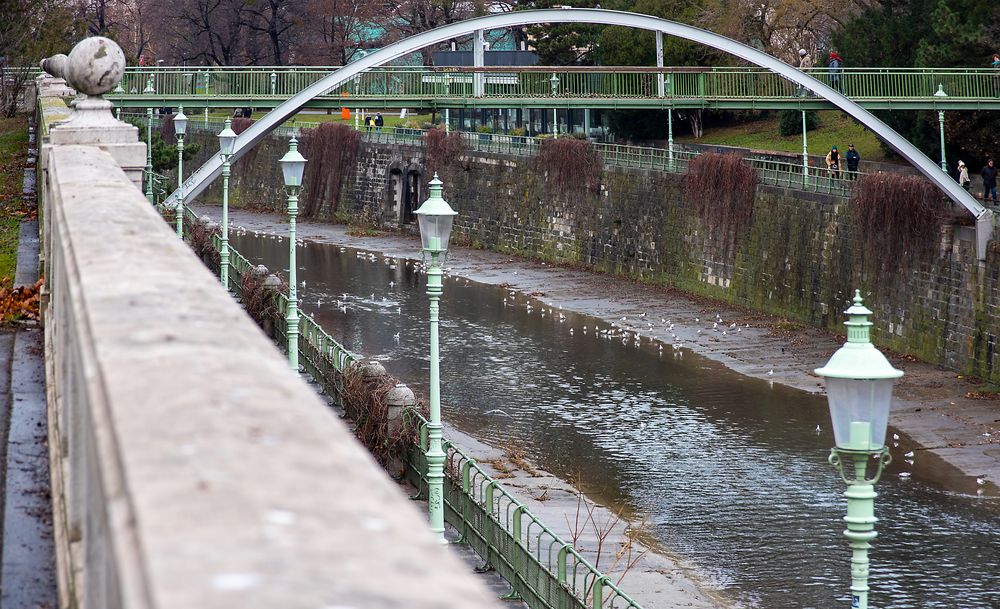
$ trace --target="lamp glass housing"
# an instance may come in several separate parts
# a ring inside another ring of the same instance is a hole
[[[228,156],[233,153],[235,142],[237,135],[231,128],[231,121],[227,118],[225,128],[218,134],[218,138],[220,147],[220,152],[224,155]]]
[[[175,116],[173,120],[174,130],[176,135],[183,137],[186,133],[186,129],[188,120],[185,114],[184,116],[183,110],[179,110],[179,112]]]
[[[826,377],[825,381],[836,446],[840,449],[871,452],[880,451],[884,446],[893,389],[894,379],[859,379]]]
[[[284,183],[286,187],[296,187],[301,186],[305,167],[307,160],[297,150],[297,142],[294,137],[290,143],[290,147],[286,154],[278,161],[282,169]]]
[[[454,215],[440,215],[418,214],[418,222],[423,249],[432,252],[443,252],[448,249],[449,241],[453,223]]]

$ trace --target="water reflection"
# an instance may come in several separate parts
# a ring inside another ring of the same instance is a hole
[[[491,443],[521,446],[538,464],[560,476],[581,476],[589,493],[647,515],[653,537],[703,569],[746,606],[825,608],[848,603],[849,551],[843,536],[844,487],[825,460],[832,442],[824,398],[737,375],[708,360],[645,341],[610,339],[599,332],[609,327],[591,318],[557,310],[502,289],[448,276],[442,306],[442,397],[448,422]],[[924,607],[997,609],[1000,586],[1000,520],[996,501],[953,494],[898,475],[900,458],[877,487],[878,538],[872,551],[872,605],[885,608]],[[426,393],[428,329],[424,278],[405,261],[315,244],[298,249],[303,307],[349,349],[384,361],[388,369],[419,391]],[[287,241],[236,235],[234,245],[252,260],[278,269],[287,263]]]

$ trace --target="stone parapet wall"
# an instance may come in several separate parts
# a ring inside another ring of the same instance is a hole
[[[932,255],[923,261],[886,260],[886,271],[876,272],[864,258],[844,198],[768,186],[757,187],[751,229],[728,254],[717,236],[707,234],[697,213],[685,200],[682,176],[654,170],[604,168],[599,193],[560,190],[546,184],[546,175],[533,158],[477,153],[469,155],[467,166],[442,171],[446,198],[458,212],[454,242],[661,284],[842,332],[843,312],[855,287],[861,288],[876,312],[876,342],[892,350],[1000,382],[995,343],[1000,331],[999,253],[993,241],[985,265],[976,263],[974,228],[945,225]],[[399,217],[386,182],[391,168],[423,168],[425,161],[421,145],[363,144],[337,210],[320,209],[317,220],[381,218],[383,226],[399,227]],[[280,172],[276,163],[285,146],[270,139],[259,145],[251,179],[280,184]],[[258,206],[276,210],[284,195],[269,195]],[[424,187],[431,176],[424,172],[420,179]]]
[[[433,539],[426,521],[315,392],[288,368],[287,361],[152,207],[110,154],[96,146],[43,143],[41,151],[48,301],[44,311],[51,462],[60,606],[87,609],[220,609],[356,607],[370,609],[475,609],[497,606],[484,587],[459,560]],[[42,133],[50,133],[45,117],[60,114],[41,110]]]

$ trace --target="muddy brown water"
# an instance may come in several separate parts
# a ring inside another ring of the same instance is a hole
[[[684,349],[606,338],[594,331],[610,327],[596,319],[550,308],[529,296],[448,276],[442,303],[441,343],[444,417],[450,424],[490,444],[521,448],[533,462],[562,477],[579,477],[592,497],[646,517],[649,536],[692,563],[742,606],[816,608],[848,606],[849,550],[842,534],[845,503],[841,481],[826,460],[832,441],[825,398],[740,375]],[[871,552],[872,607],[993,609],[1000,607],[1000,500],[956,493],[899,474],[910,469],[900,448],[877,488],[878,537]],[[297,249],[301,305],[335,338],[356,353],[382,361],[390,372],[426,394],[428,329],[425,277],[404,261],[330,245],[312,244]],[[232,243],[251,260],[274,269],[287,268],[288,241],[250,234],[233,236]]]

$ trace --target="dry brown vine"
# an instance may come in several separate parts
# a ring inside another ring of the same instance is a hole
[[[944,216],[941,193],[935,185],[923,177],[889,173],[863,175],[853,191],[850,204],[855,236],[869,260],[888,262],[886,270],[895,273],[900,264],[904,265],[933,251],[938,241]]]
[[[447,133],[443,127],[427,130],[423,137],[427,167],[430,174],[438,173],[447,182],[453,182],[455,176],[451,175],[451,171],[468,169],[466,157],[466,147],[461,135],[457,133]]]
[[[308,160],[303,181],[305,187],[302,194],[300,212],[303,217],[308,218],[314,217],[324,204],[329,205],[331,214],[338,209],[345,178],[351,174],[354,167],[360,141],[358,133],[346,125],[333,123],[322,123],[316,128],[302,130],[300,146],[302,153]]]
[[[589,141],[567,137],[562,138],[542,140],[536,160],[537,167],[546,175],[546,183],[550,188],[563,192],[580,192],[582,189],[596,194],[600,190],[603,162],[595,147]]]
[[[243,306],[252,319],[262,328],[266,328],[270,322],[275,321],[279,315],[276,294],[284,294],[288,292],[288,285],[284,278],[279,276],[280,284],[273,287],[266,286],[267,273],[251,272],[243,273],[241,283]]]
[[[218,270],[221,264],[220,255],[212,243],[212,237],[218,231],[209,224],[199,221],[187,223],[187,234],[186,238],[191,248],[194,252],[208,267],[214,271]]]
[[[415,427],[404,421],[394,429],[389,420],[389,408],[386,397],[399,381],[388,375],[366,376],[359,366],[353,366],[344,372],[342,402],[347,415],[355,425],[355,435],[366,447],[381,465],[388,470],[392,467],[394,462],[401,462],[417,441]]]
[[[684,184],[686,199],[694,204],[706,231],[719,237],[722,243],[723,255],[728,257],[738,239],[749,227],[752,221],[753,207],[758,181],[758,172],[744,162],[741,156],[734,154],[704,153],[692,159]]]

